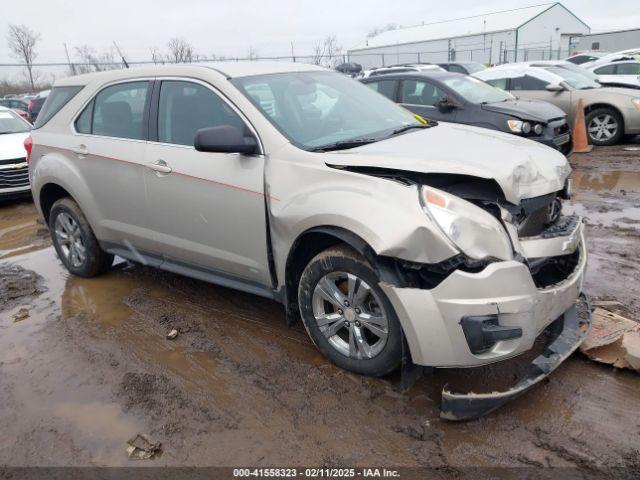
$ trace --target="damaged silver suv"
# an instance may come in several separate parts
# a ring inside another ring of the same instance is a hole
[[[460,125],[429,123],[351,79],[314,66],[266,62],[230,63],[201,66],[166,66],[95,73],[57,81],[27,142],[33,198],[50,230],[57,254],[71,273],[88,278],[108,271],[115,256],[274,299],[283,303],[290,323],[301,317],[312,341],[333,364],[362,375],[382,376],[405,364],[436,367],[471,367],[504,360],[530,350],[543,331],[550,335],[547,345],[521,382],[506,392],[483,395],[443,392],[443,417],[458,419],[484,414],[544,378],[578,346],[588,326],[575,314],[585,271],[586,255],[581,218],[562,215],[562,198],[568,198],[570,169],[563,155],[543,145],[494,131]]]

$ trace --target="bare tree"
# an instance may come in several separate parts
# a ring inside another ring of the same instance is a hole
[[[401,28],[401,26],[397,24],[393,23],[389,23],[387,24],[379,27],[375,27],[367,33],[367,38],[371,38],[376,36],[387,31],[397,30],[397,29]]]
[[[257,49],[252,46],[250,46],[248,50],[247,55],[248,60],[255,60],[259,59],[259,53]]]
[[[198,58],[195,53],[194,48],[184,37],[174,37],[168,42],[167,46],[169,50],[168,59],[170,62],[177,63],[190,63]]]
[[[316,43],[313,48],[312,59],[312,63],[316,65],[322,65],[331,68],[335,67],[340,62],[340,58],[338,58],[342,52],[342,47],[338,45],[336,35],[326,37],[321,41]]]
[[[342,53],[342,46],[338,45],[336,36],[334,35],[332,36],[327,36],[324,40],[325,49],[325,53],[327,57],[326,63],[328,67],[333,68],[338,64],[341,63],[341,59],[339,57]]]
[[[87,45],[83,45],[75,48],[77,58],[78,56],[79,62],[75,65],[78,73],[87,73],[95,71],[103,71],[121,68],[120,63],[116,61],[114,52],[110,48],[99,55],[94,48]]]
[[[34,90],[35,86],[33,66],[33,62],[37,57],[37,53],[35,47],[40,38],[40,34],[35,32],[25,25],[16,25],[10,24],[7,38],[8,46],[11,53],[14,57],[24,62],[27,70],[31,89]]]
[[[157,47],[152,47],[150,50],[153,63],[156,64],[163,64],[165,63],[164,56],[159,50]]]

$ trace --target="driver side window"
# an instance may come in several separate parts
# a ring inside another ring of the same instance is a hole
[[[439,102],[447,98],[447,94],[444,91],[432,84],[424,81],[416,80],[405,80],[402,85],[401,94],[401,103],[406,104],[431,106],[435,106]]]
[[[528,75],[524,75],[524,76],[511,79],[511,90],[518,91],[537,91],[544,90],[548,83],[535,77]]]
[[[197,131],[204,128],[228,125],[243,129],[245,126],[244,122],[232,108],[210,89],[202,85],[185,81],[162,81],[160,93],[158,116],[158,142],[179,145],[193,146],[195,136]]]

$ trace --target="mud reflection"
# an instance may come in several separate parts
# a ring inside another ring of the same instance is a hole
[[[640,172],[626,171],[607,171],[581,170],[575,170],[572,175],[575,188],[579,190],[586,190],[611,192],[632,191],[640,192]]]

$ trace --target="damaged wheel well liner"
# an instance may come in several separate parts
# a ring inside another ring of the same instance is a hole
[[[297,296],[298,286],[302,274],[309,261],[319,253],[331,247],[341,244],[348,245],[363,256],[375,270],[381,281],[403,288],[415,288],[428,289],[436,287],[454,271],[459,270],[475,273],[479,272],[486,267],[489,261],[477,261],[460,254],[454,256],[436,264],[421,264],[400,259],[378,255],[368,243],[356,234],[340,227],[328,226],[323,226],[310,229],[301,234],[294,242],[287,258],[286,267],[284,304],[286,309],[287,323],[292,326],[299,318],[299,308]]]

